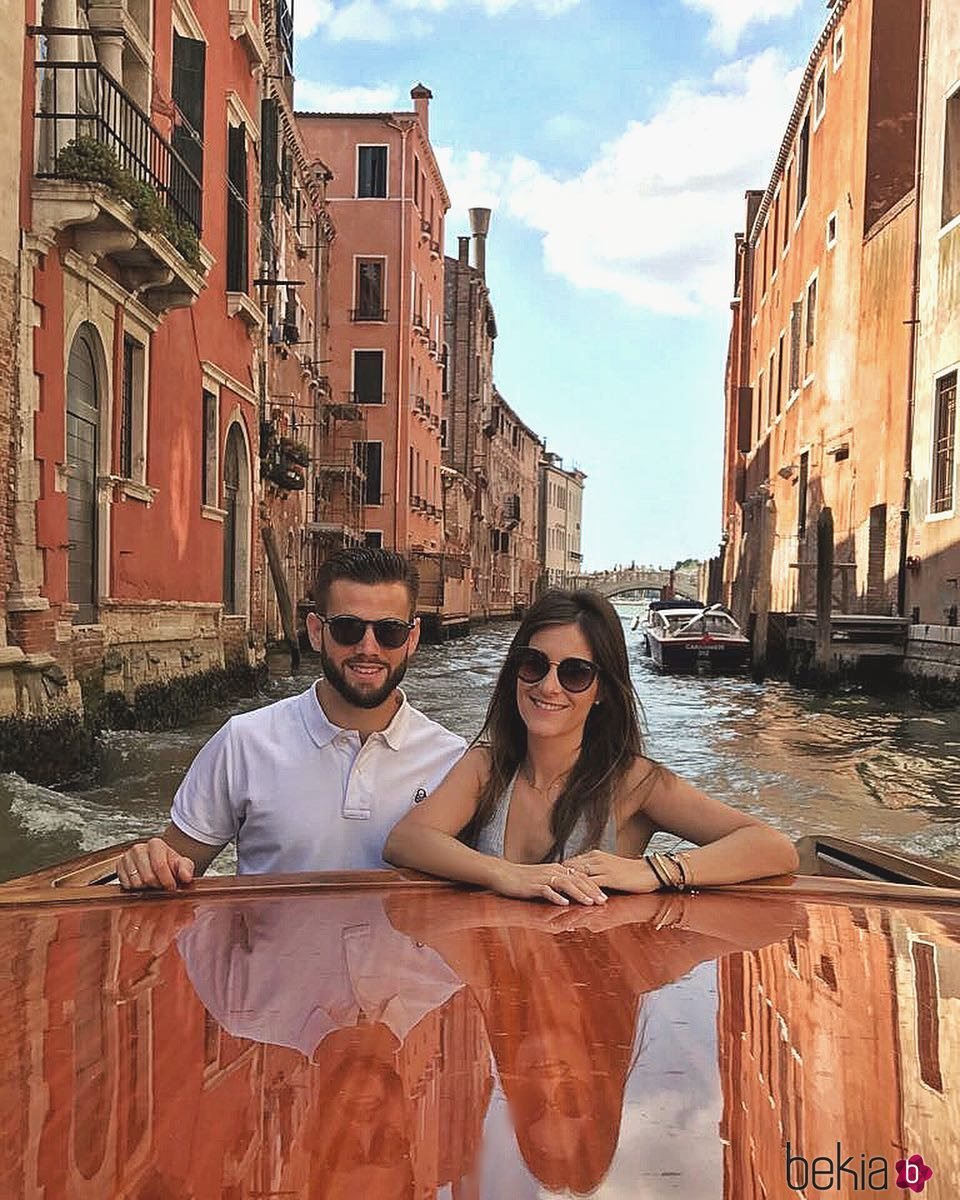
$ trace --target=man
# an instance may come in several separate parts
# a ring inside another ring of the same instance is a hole
[[[317,611],[306,618],[310,643],[320,654],[324,677],[300,695],[233,717],[201,749],[174,796],[170,822],[162,836],[130,848],[119,861],[118,874],[122,887],[176,889],[203,873],[225,845],[236,839],[239,874],[381,868],[383,844],[394,823],[438,784],[465,750],[465,742],[412,707],[398,686],[420,638],[415,612],[419,581],[415,568],[399,554],[377,548],[338,551],[320,567],[316,587]]]

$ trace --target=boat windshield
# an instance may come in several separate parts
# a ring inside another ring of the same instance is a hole
[[[708,633],[712,635],[723,635],[730,636],[739,634],[739,628],[730,616],[722,612],[705,612],[693,618],[685,617],[679,632],[700,633]]]

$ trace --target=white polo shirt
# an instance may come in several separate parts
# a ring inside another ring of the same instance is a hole
[[[405,697],[386,730],[370,734],[362,745],[358,733],[331,724],[320,705],[314,685],[301,694],[231,718],[201,749],[176,792],[170,819],[184,834],[211,846],[237,841],[238,874],[383,868],[382,847],[393,825],[418,801],[434,789],[463,754],[467,743],[411,706]]]

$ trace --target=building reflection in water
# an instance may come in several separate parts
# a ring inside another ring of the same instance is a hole
[[[889,1161],[920,1150],[935,1170],[931,1196],[957,1194],[957,1065],[960,916],[920,909],[811,904],[728,895],[614,898],[604,909],[567,911],[475,893],[402,889],[236,901],[228,898],[0,912],[0,1028],[8,1051],[0,1080],[0,1196],[127,1200],[281,1197],[520,1197],[549,1193],[724,1196],[726,1200],[789,1196],[783,1144],[805,1155],[884,1155]]]

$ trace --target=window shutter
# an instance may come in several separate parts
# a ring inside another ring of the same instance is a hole
[[[275,199],[278,175],[278,102],[275,98],[264,98],[261,102],[261,180],[262,203],[267,207]]]

